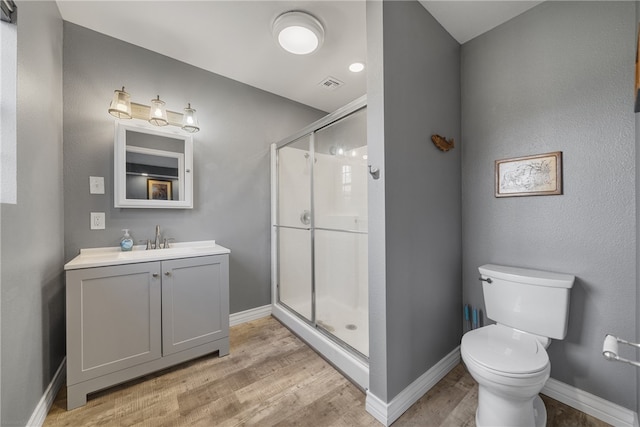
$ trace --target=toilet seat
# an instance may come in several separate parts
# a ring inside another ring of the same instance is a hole
[[[524,377],[535,376],[548,368],[549,362],[548,355],[543,345],[534,336],[500,325],[489,325],[466,333],[462,338],[461,349],[465,356],[476,364],[481,366],[486,370],[500,376],[513,377]]]

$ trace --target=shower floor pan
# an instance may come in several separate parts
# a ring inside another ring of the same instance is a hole
[[[364,390],[368,389],[369,383],[369,368],[367,360],[362,356],[368,354],[368,317],[363,310],[351,310],[352,315],[338,314],[332,309],[330,313],[325,313],[324,320],[318,315],[318,325],[363,355],[357,354],[320,331],[290,311],[288,307],[275,302],[271,311],[274,316],[297,335],[320,353],[346,376]],[[303,313],[309,313],[309,303],[305,303],[307,307],[301,307],[305,304],[293,304],[289,301],[288,306]],[[357,313],[356,317],[352,313]]]

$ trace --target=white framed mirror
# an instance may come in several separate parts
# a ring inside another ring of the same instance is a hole
[[[114,150],[114,207],[119,208],[173,208],[188,209],[193,208],[193,145],[192,136],[176,130],[161,128],[141,123],[117,121],[115,125]]]

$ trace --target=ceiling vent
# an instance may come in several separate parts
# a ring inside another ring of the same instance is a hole
[[[345,84],[341,81],[333,77],[328,76],[330,77],[327,77],[319,83],[319,85],[328,90],[332,91],[337,89],[343,85]]]

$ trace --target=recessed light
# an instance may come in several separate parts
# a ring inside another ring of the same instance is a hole
[[[306,13],[297,11],[291,11],[278,16],[274,22],[272,29],[274,37],[282,48],[291,53],[300,55],[309,54],[315,51],[322,45],[324,37],[324,29],[321,23],[314,17]]]
[[[352,72],[357,73],[363,71],[365,67],[363,63],[357,62],[350,64],[349,66],[349,70]]]

